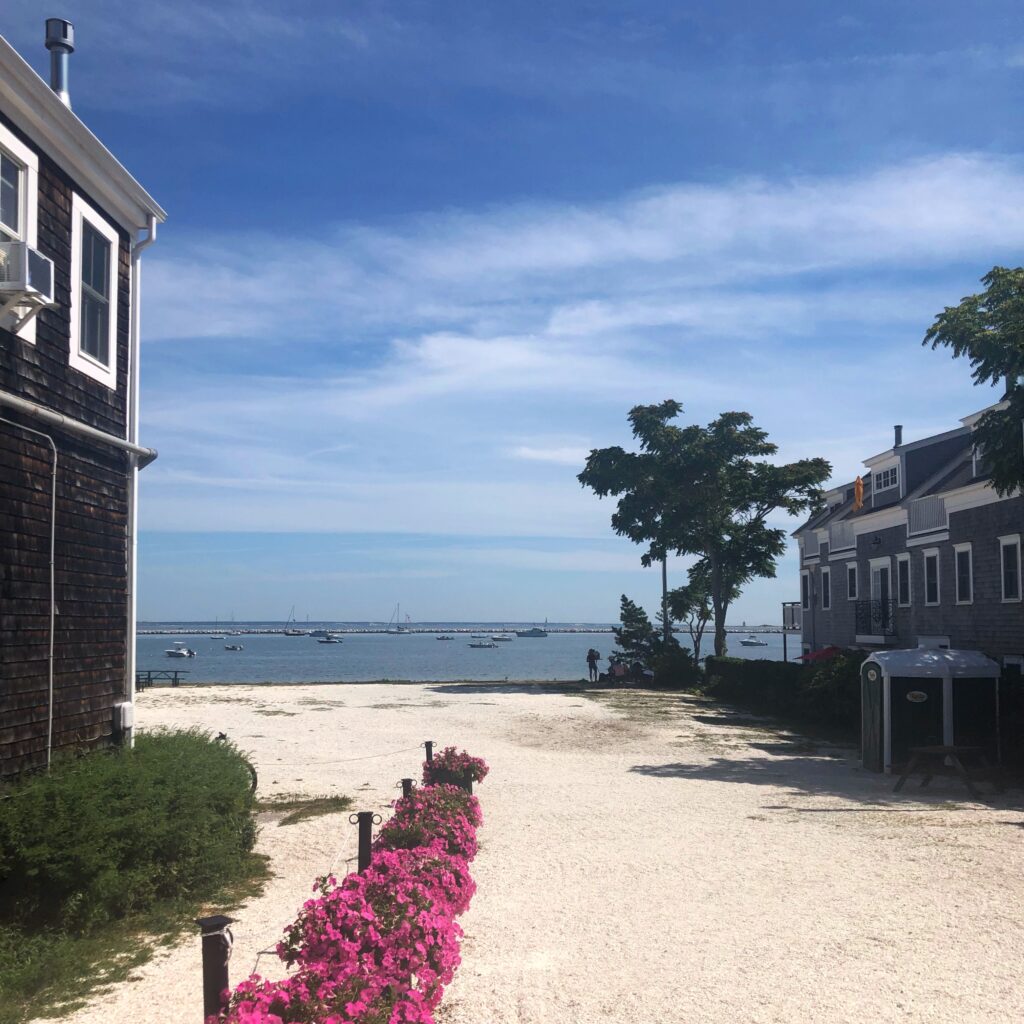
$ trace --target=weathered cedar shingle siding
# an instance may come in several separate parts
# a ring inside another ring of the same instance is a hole
[[[58,447],[54,751],[78,749],[107,741],[112,731],[112,705],[124,698],[126,668],[128,472],[126,456],[99,443],[92,443],[0,408],[1,415],[52,435]],[[8,775],[44,764],[46,738],[51,454],[48,444],[36,437],[0,422],[0,774]],[[117,341],[117,390],[111,390],[69,366],[71,195],[75,190],[112,224],[117,223],[43,154],[39,152],[38,249],[54,261],[56,307],[37,315],[35,346],[0,328],[0,387],[121,438],[126,433],[130,287],[128,235],[120,227]]]

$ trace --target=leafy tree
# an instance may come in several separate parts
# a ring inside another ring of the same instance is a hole
[[[832,470],[825,459],[810,459],[779,466],[763,460],[778,450],[746,412],[725,412],[707,426],[678,427],[670,422],[683,411],[679,402],[668,400],[658,405],[636,406],[629,413],[633,434],[639,443],[640,452],[625,452],[620,446],[592,451],[578,479],[600,496],[620,496],[611,524],[616,532],[648,547],[641,560],[646,566],[669,551],[696,555],[706,564],[715,629],[715,653],[725,654],[727,610],[744,585],[754,578],[775,576],[775,561],[785,550],[785,531],[768,526],[766,519],[778,510],[793,515],[820,507],[822,485]]]
[[[996,266],[980,280],[987,287],[983,292],[965,297],[956,307],[946,307],[926,333],[923,343],[951,348],[954,356],[966,356],[970,361],[974,383],[994,385],[1005,379],[1007,408],[987,411],[975,427],[975,446],[983,452],[997,492],[1002,496],[1024,485],[1024,443],[1021,438],[1024,421],[1024,298],[1024,268],[1010,269]]]
[[[612,627],[616,644],[622,651],[628,662],[639,661],[644,664],[648,664],[658,648],[659,638],[645,610],[622,594],[620,608],[620,627]]]
[[[707,627],[714,617],[710,575],[706,562],[702,560],[693,564],[688,571],[688,583],[669,592],[669,606],[673,618],[686,626],[693,648],[693,659],[695,664],[699,664],[703,639]],[[731,604],[739,595],[739,588],[734,588],[728,599]]]

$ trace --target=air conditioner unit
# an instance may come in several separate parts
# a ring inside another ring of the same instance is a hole
[[[0,249],[0,319],[13,312],[16,320],[13,330],[17,331],[41,309],[54,304],[54,270],[52,260],[23,242],[1,241]]]

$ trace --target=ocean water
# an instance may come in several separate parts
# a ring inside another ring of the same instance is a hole
[[[391,680],[432,681],[481,680],[575,680],[587,677],[586,652],[593,646],[602,654],[601,670],[607,669],[607,656],[614,650],[611,632],[553,632],[543,638],[517,638],[488,649],[470,649],[470,633],[448,633],[453,639],[441,642],[434,632],[397,635],[369,632],[345,632],[341,626],[342,645],[325,645],[308,636],[288,637],[278,634],[249,634],[213,641],[206,632],[193,635],[139,635],[137,642],[137,669],[180,669],[188,682],[265,682],[280,683]],[[746,648],[739,646],[740,634],[733,634],[729,654],[740,657],[782,660],[782,635],[764,634],[768,647]],[[179,638],[198,653],[194,659],[168,658],[164,652]],[[196,623],[146,624],[140,624],[140,629],[193,630]],[[501,634],[495,624],[477,624],[473,631],[488,636]],[[282,627],[282,623],[239,624],[234,629]],[[789,657],[799,654],[799,639],[789,638]],[[224,651],[226,643],[243,644],[241,652]],[[449,624],[449,628],[470,628],[461,624]],[[709,642],[701,653],[712,650]]]

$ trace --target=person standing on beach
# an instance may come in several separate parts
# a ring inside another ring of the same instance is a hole
[[[588,650],[586,659],[588,664],[589,680],[592,682],[598,682],[599,676],[597,664],[600,658],[600,653],[593,648]]]

